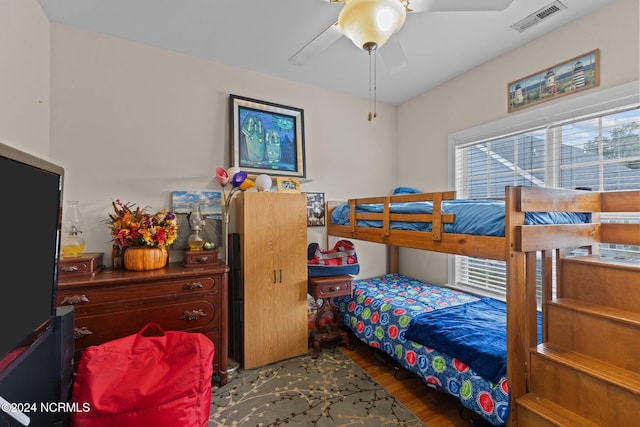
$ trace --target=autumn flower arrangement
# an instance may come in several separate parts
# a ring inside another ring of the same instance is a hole
[[[163,247],[165,248],[174,242],[177,236],[177,224],[176,215],[163,209],[154,214],[147,213],[145,208],[136,207],[133,203],[123,203],[117,199],[112,204],[114,211],[109,214],[109,219],[106,221],[111,230],[111,234],[115,246],[122,250],[128,247],[140,246],[153,247]]]

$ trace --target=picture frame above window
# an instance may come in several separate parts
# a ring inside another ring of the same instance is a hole
[[[599,48],[549,67],[508,84],[507,89],[509,113],[544,102],[599,86],[600,82],[599,69]]]
[[[300,178],[306,178],[305,159],[304,120],[304,109],[292,107],[231,94],[229,98],[231,141],[231,164],[250,175],[266,174],[276,176],[286,176]]]

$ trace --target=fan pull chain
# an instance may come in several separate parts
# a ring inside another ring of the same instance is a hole
[[[376,104],[377,106],[377,50],[374,46],[374,48],[368,50],[369,56],[369,103],[370,111],[368,116],[368,120],[371,121],[372,119],[377,117]],[[373,55],[373,64],[372,61],[372,53]]]
[[[375,49],[374,54],[374,102],[373,107],[374,113],[373,117],[376,118],[377,116],[377,49]]]

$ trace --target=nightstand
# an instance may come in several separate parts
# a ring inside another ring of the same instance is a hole
[[[325,341],[329,341],[340,338],[345,347],[351,350],[352,348],[349,341],[347,332],[342,327],[343,323],[342,318],[338,313],[333,298],[352,294],[352,285],[351,287],[352,276],[348,275],[342,275],[338,276],[317,276],[308,278],[308,292],[317,300],[321,299],[322,303],[316,316],[316,330],[312,333],[313,345],[313,354],[312,358],[317,358],[320,350],[320,344]],[[325,304],[327,300],[334,316],[334,323],[320,326],[321,313],[326,309]]]

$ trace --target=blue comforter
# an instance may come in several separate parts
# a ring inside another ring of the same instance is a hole
[[[481,200],[459,199],[442,202],[442,212],[455,214],[455,220],[453,224],[444,224],[444,231],[448,233],[467,234],[489,236],[505,236],[505,202],[500,200]],[[590,222],[590,214],[584,213],[560,212],[525,212],[525,224],[565,224],[586,223]],[[432,214],[432,202],[405,202],[403,203],[392,203],[390,207],[392,213],[415,213]],[[342,225],[349,225],[349,204],[341,204],[334,209],[331,216],[331,224]],[[431,231],[431,224],[422,222],[392,222],[390,226],[394,229],[421,231]],[[363,204],[356,206],[356,212],[383,213],[383,204]],[[370,220],[358,220],[358,226],[382,228],[382,221]]]
[[[496,383],[506,374],[506,306],[504,302],[489,298],[484,298],[477,301],[441,309],[419,315],[413,318],[405,334],[406,338],[451,355],[466,364],[487,380]],[[539,312],[538,317],[538,331],[541,331],[541,317]],[[538,342],[542,341],[538,336]]]

